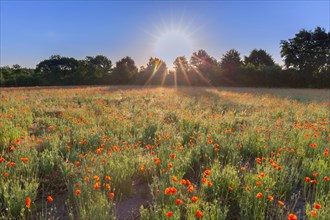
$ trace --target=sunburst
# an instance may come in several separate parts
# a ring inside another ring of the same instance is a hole
[[[152,48],[152,52],[153,56],[162,59],[166,63],[167,67],[171,70],[173,69],[173,63],[176,58],[180,56],[184,56],[188,59],[197,48],[197,44],[198,38],[197,33],[201,26],[197,27],[196,25],[193,25],[195,19],[186,19],[183,13],[179,19],[177,19],[172,16],[167,17],[168,19],[161,18],[159,23],[153,23],[154,29],[148,31],[152,38],[151,44]],[[163,82],[165,81],[166,75],[169,73],[164,73]],[[176,75],[174,75],[174,80],[176,83]],[[147,80],[150,81],[151,79]],[[184,77],[187,78],[187,76]]]

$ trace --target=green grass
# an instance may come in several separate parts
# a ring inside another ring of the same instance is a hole
[[[60,218],[64,216],[74,219],[114,219],[122,213],[117,213],[116,205],[135,195],[135,182],[148,185],[150,190],[145,196],[149,205],[140,209],[140,219],[167,219],[171,212],[173,219],[196,219],[201,213],[204,219],[285,219],[292,213],[300,219],[312,219],[316,212],[317,219],[326,219],[330,214],[330,193],[329,189],[330,161],[327,155],[330,140],[329,117],[329,90],[226,88],[189,88],[91,87],[60,87],[42,88],[0,89],[0,218]],[[54,202],[47,202],[47,196],[53,196]],[[31,206],[27,207],[26,198],[31,198]],[[205,174],[205,170],[211,170],[210,176]],[[176,199],[181,199],[181,205],[177,204]],[[315,208],[316,203],[321,205],[320,209]],[[191,201],[194,196],[199,200]],[[306,183],[306,177],[312,179]]]

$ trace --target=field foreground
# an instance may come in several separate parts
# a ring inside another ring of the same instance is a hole
[[[0,218],[47,219],[220,219],[330,219],[330,175],[329,144],[330,140],[329,115],[329,90],[262,89],[183,88],[96,87],[57,87],[51,88],[38,88],[0,89]]]

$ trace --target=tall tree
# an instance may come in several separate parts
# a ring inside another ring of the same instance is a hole
[[[271,56],[265,50],[261,49],[257,50],[258,49],[253,49],[255,50],[252,50],[249,56],[245,56],[244,61],[245,64],[251,64],[258,68],[262,67],[263,66],[274,66],[275,64],[275,63]]]
[[[230,49],[232,50],[227,51],[222,57],[220,61],[221,75],[219,82],[220,85],[224,85],[237,86],[237,81],[239,81],[238,72],[241,66],[242,66],[242,62],[240,57],[240,53],[236,50],[234,49]]]
[[[297,34],[296,33],[294,38],[287,40],[281,40],[281,55],[284,59],[285,65],[288,69],[291,68],[300,71],[304,75],[306,80],[308,84],[312,84],[315,79],[321,78],[330,79],[330,32],[326,32],[324,28],[318,27],[312,31],[308,31],[304,29],[300,30]]]
[[[109,60],[106,56],[100,55],[98,55],[94,57],[90,56],[86,56],[85,60],[83,62],[83,66],[82,71],[84,71],[84,83],[91,84],[109,84],[110,82],[110,76],[112,68],[112,63],[110,59]]]
[[[187,57],[181,56],[179,57],[177,57],[173,63],[174,67],[176,80],[177,84],[182,85],[191,85],[192,83],[192,73],[191,73],[189,64],[186,58]]]
[[[116,65],[111,76],[111,83],[118,84],[127,84],[131,83],[131,80],[136,77],[137,72],[138,74],[138,69],[135,64],[134,60],[128,56],[127,56],[116,62]]]
[[[36,72],[41,74],[43,79],[44,79],[44,85],[73,85],[78,84],[79,81],[81,81],[81,77],[79,72],[78,69],[80,65],[79,61],[73,58],[66,57],[62,57],[58,55],[54,55],[49,58],[49,59],[42,61],[38,64],[37,63]]]
[[[162,60],[158,58],[155,58],[151,57],[148,62],[146,66],[147,67],[141,67],[140,71],[135,80],[137,84],[156,85],[160,85],[165,83],[166,78],[168,74],[168,69],[166,63]]]
[[[218,65],[216,59],[210,56],[205,50],[202,49],[197,52],[194,52],[190,60],[190,64],[192,71],[200,77],[200,83],[205,84],[205,81],[213,81],[211,80],[215,78],[215,73],[216,75]]]
[[[236,70],[242,65],[241,57],[240,59],[240,54],[237,50],[233,49],[231,49],[225,53],[221,59],[220,63],[220,67],[224,70],[227,70],[231,71]]]

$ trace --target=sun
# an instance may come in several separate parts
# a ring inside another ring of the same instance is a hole
[[[156,37],[154,48],[156,57],[160,58],[165,61],[168,67],[172,68],[174,60],[179,56],[186,56],[188,60],[190,58],[187,56],[191,56],[194,47],[193,42],[190,35],[180,30],[166,30],[168,31],[161,32],[157,38]]]

